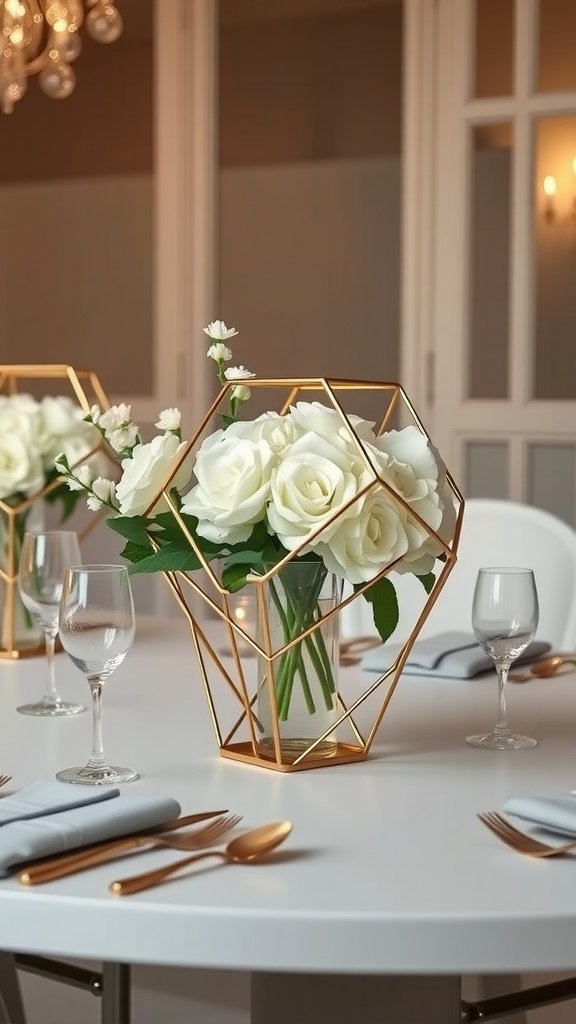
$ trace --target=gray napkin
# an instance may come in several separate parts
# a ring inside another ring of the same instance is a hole
[[[7,796],[0,800],[0,828],[13,821],[28,819],[72,809],[90,803],[97,802],[119,796],[119,789],[88,786],[74,786],[66,785],[55,780],[40,780],[13,795]]]
[[[415,642],[403,670],[404,674],[459,678],[470,678],[476,675],[493,669],[493,662],[478,644],[473,633],[455,632],[443,633]],[[362,668],[369,671],[384,672],[394,662],[404,644],[386,644],[369,651],[362,660]],[[539,657],[551,649],[551,645],[543,641],[533,641],[522,655],[516,660],[515,664],[533,660]]]
[[[0,827],[0,877],[7,874],[10,868],[19,863],[67,851],[74,848],[157,826],[180,816],[180,806],[173,798],[144,795],[126,795],[122,793],[114,799],[106,799],[38,817],[14,821]]]
[[[561,798],[513,798],[506,803],[503,809],[506,814],[516,816],[548,831],[571,837],[576,838],[576,799],[572,796]]]

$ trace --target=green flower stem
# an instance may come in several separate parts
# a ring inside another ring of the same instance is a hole
[[[311,586],[308,600],[304,603],[301,595],[295,588],[291,588],[284,582],[286,601],[285,607],[273,582],[270,583],[271,596],[278,614],[285,642],[288,643],[320,618],[318,599],[325,577],[325,571],[318,566],[317,578]],[[279,659],[279,664],[276,676],[276,691],[279,720],[286,721],[288,717],[295,675],[299,675],[303,694],[308,712],[314,714],[316,709],[306,669],[301,640]],[[327,710],[333,710],[333,696],[336,688],[330,663],[321,628],[304,638],[304,643],[322,691],[324,702]]]

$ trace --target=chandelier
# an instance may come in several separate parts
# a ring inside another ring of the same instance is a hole
[[[40,86],[49,98],[66,99],[75,88],[76,76],[71,64],[81,53],[80,28],[85,18],[87,31],[94,40],[103,43],[111,43],[118,39],[123,27],[121,15],[115,6],[115,0],[86,0],[87,12],[85,16],[83,0],[0,0],[0,107],[3,113],[11,113],[16,102],[21,99],[26,90],[28,77],[37,73]]]

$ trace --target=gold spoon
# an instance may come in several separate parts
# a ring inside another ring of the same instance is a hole
[[[180,869],[197,861],[210,857],[219,857],[228,863],[246,863],[266,854],[282,843],[292,831],[292,823],[284,821],[264,825],[250,831],[230,841],[223,851],[213,850],[182,859],[162,868],[116,881],[110,884],[109,890],[116,895],[128,895],[156,885]]]
[[[532,665],[526,673],[522,674],[517,674],[510,676],[511,681],[516,682],[525,682],[535,677],[540,678],[548,678],[557,673],[558,669],[565,665],[576,665],[576,656],[551,656]]]

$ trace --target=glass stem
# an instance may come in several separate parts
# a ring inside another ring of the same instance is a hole
[[[45,628],[45,639],[47,663],[47,670],[46,687],[42,702],[53,707],[61,703],[61,699],[56,689],[55,672],[55,661],[54,657],[55,651],[55,640],[57,633],[57,629],[49,628]]]
[[[97,676],[88,678],[92,696],[93,718],[93,731],[92,752],[87,767],[100,769],[108,767],[104,752],[102,737],[102,699],[103,683],[101,677]]]
[[[510,662],[497,662],[495,667],[497,672],[498,682],[498,712],[497,721],[494,732],[500,736],[509,734],[510,732],[507,720],[506,691],[506,687],[510,665]]]

